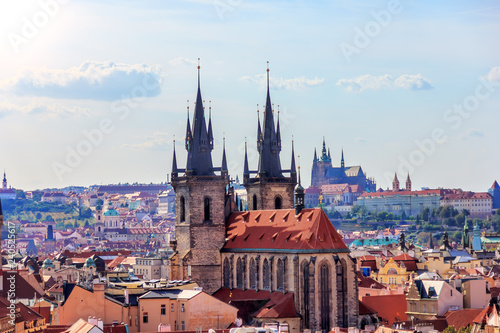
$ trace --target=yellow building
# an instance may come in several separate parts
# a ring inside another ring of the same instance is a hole
[[[392,289],[396,289],[398,285],[401,285],[410,280],[411,272],[408,272],[406,267],[403,262],[397,262],[390,258],[389,261],[380,263],[382,264],[377,273],[372,270],[371,277],[382,284],[387,286]]]

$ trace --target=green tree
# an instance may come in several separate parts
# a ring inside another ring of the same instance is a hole
[[[35,216],[37,220],[40,220],[42,217],[41,213],[39,212],[35,214],[37,215]]]
[[[26,199],[26,196],[23,190],[15,190],[17,200],[18,199],[24,199],[22,200]]]
[[[430,209],[427,207],[422,210],[422,219],[427,222],[429,221]]]
[[[453,325],[452,325],[450,326],[449,326],[442,331],[444,333],[457,333],[457,331]]]
[[[52,216],[50,215],[46,215],[45,220],[48,221],[54,222],[54,220]]]
[[[401,220],[403,220],[403,221],[407,219],[407,216],[405,212],[403,211],[401,215]]]
[[[42,192],[38,192],[33,195],[33,200],[39,202],[40,202],[43,195],[43,193]]]

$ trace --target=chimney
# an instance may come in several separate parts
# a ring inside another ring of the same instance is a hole
[[[103,332],[103,322],[101,318],[98,318],[97,321],[97,325]]]

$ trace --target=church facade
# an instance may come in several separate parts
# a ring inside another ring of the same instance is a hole
[[[311,186],[314,187],[319,188],[323,185],[332,184],[341,184],[358,185],[364,192],[376,192],[376,184],[374,179],[367,177],[360,166],[345,166],[344,153],[342,149],[340,167],[334,167],[332,164],[332,160],[329,147],[327,151],[324,137],[323,140],[322,155],[318,158],[317,153],[315,148],[312,167],[311,178]]]
[[[271,324],[286,327],[289,332],[298,332],[307,329],[329,332],[333,327],[358,327],[358,295],[355,263],[349,254],[349,250],[322,209],[304,209],[304,190],[300,184],[300,171],[296,170],[293,147],[289,170],[282,168],[280,159],[281,141],[279,117],[275,125],[269,90],[269,68],[266,105],[262,125],[258,120],[257,147],[260,159],[256,171],[250,171],[246,149],[244,164],[244,184],[248,193],[248,211],[239,211],[229,181],[225,150],[220,167],[213,167],[211,155],[213,147],[212,123],[209,117],[207,126],[201,95],[198,66],[198,90],[192,126],[188,116],[185,145],[188,155],[185,169],[178,168],[174,149],[172,168],[172,182],[175,192],[176,220],[176,240],[170,244],[175,251],[168,260],[169,279],[174,280],[192,280],[216,297],[238,307],[240,319],[249,324]]]

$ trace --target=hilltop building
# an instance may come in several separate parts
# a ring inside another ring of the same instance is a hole
[[[342,149],[340,167],[333,167],[329,147],[327,151],[324,137],[323,139],[322,155],[318,158],[317,153],[315,148],[312,167],[311,182],[311,186],[316,187],[321,187],[322,185],[333,184],[341,184],[358,185],[363,191],[372,192],[376,192],[376,185],[375,180],[366,176],[361,166],[345,166],[344,153]]]

